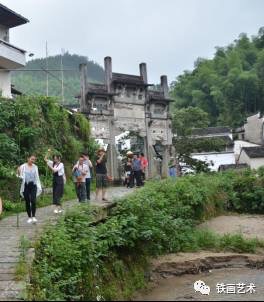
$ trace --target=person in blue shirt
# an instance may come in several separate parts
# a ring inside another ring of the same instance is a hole
[[[143,185],[142,181],[141,166],[141,161],[139,155],[134,155],[133,161],[132,164],[133,175],[135,180],[136,180],[136,185],[137,187],[141,187]]]

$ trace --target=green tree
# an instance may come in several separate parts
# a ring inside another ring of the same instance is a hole
[[[192,128],[204,128],[208,127],[209,123],[208,113],[197,107],[187,107],[189,108],[178,109],[180,110],[175,110],[173,113],[173,132],[180,136],[185,136],[191,134],[191,133]]]
[[[77,105],[76,95],[80,94],[80,83],[79,64],[86,63],[88,72],[87,76],[89,81],[97,83],[103,82],[104,78],[104,69],[98,64],[84,56],[80,56],[75,54],[69,54],[67,51],[62,57],[64,73],[64,90],[65,104],[73,105]],[[35,95],[41,96],[46,95],[46,78],[47,74],[45,71],[46,67],[46,57],[29,61],[24,68],[20,69],[23,71],[18,70],[12,73],[12,82],[16,88],[26,95],[36,96]],[[61,59],[60,55],[48,57],[48,69],[55,69],[59,71],[51,71],[48,73],[49,81],[49,96],[57,97],[60,102],[61,100]],[[37,70],[35,71],[24,71],[22,69]]]
[[[178,109],[186,108],[190,106],[199,108],[207,113],[210,122],[210,126],[223,125],[234,127],[240,126],[244,121],[246,117],[258,111],[264,112],[264,106],[263,102],[264,94],[264,57],[263,53],[264,43],[264,28],[261,28],[257,36],[250,38],[244,33],[240,35],[234,42],[225,47],[216,47],[215,55],[213,59],[208,59],[198,58],[195,63],[193,71],[186,71],[175,80],[171,86],[171,95],[175,100],[175,107]]]

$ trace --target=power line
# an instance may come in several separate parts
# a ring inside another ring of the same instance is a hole
[[[48,70],[43,67],[41,63],[41,69],[25,69],[21,70],[13,69],[4,69],[0,68],[0,72],[3,71],[18,71],[16,72],[25,71],[29,71],[29,72],[33,71],[44,72],[46,73],[61,83],[62,82],[60,78],[56,77],[53,73],[50,72],[62,72],[62,70],[60,69],[52,69]],[[64,88],[68,88],[71,93],[72,91],[72,87],[68,86],[64,81],[63,86]],[[68,71],[74,71],[79,72],[79,70],[75,69],[63,69],[63,72]],[[26,93],[27,94],[31,93],[32,92],[28,90]]]
[[[57,77],[53,74],[47,70],[43,67],[42,68],[42,64],[41,66],[43,71],[47,73],[53,77],[54,78],[61,83],[61,79]],[[64,83],[64,88],[65,86],[69,89],[71,90],[73,89]]]

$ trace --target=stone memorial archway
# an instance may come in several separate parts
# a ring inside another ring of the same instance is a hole
[[[139,64],[140,75],[131,75],[112,72],[112,60],[109,56],[104,59],[105,75],[105,84],[92,84],[87,82],[87,64],[80,64],[81,82],[81,88],[80,111],[88,117],[91,123],[92,135],[98,139],[103,139],[108,146],[108,164],[109,172],[115,179],[119,178],[118,171],[118,164],[115,137],[126,131],[130,131],[137,132],[139,136],[144,139],[144,152],[149,160],[148,177],[154,177],[160,174],[158,165],[154,159],[158,157],[162,158],[161,164],[162,176],[165,177],[168,175],[168,164],[172,142],[171,119],[169,113],[169,104],[171,100],[169,97],[168,88],[167,76],[161,76],[160,90],[150,90],[152,85],[147,82],[147,68],[145,63]]]

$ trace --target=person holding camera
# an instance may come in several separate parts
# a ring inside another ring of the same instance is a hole
[[[76,189],[76,192],[79,202],[86,202],[87,198],[86,185],[86,177],[89,170],[89,169],[88,165],[85,164],[85,159],[83,155],[81,155],[78,162],[73,168],[72,173],[73,171],[73,176]]]
[[[61,156],[59,155],[55,155],[53,156],[53,160],[49,160],[47,154],[44,159],[46,162],[48,167],[49,167],[53,174],[53,180],[52,184],[53,188],[53,204],[55,207],[54,212],[55,214],[62,213],[63,211],[61,204],[61,200],[63,196],[64,192],[64,186],[66,182],[66,179],[64,165],[61,161]],[[50,149],[48,151],[50,154]]]
[[[107,178],[107,169],[106,164],[107,160],[106,157],[106,153],[104,149],[102,148],[101,148],[97,151],[96,156],[96,201],[99,201],[99,195],[102,194],[102,201],[104,201],[108,202],[108,200],[106,198],[106,191],[108,179]]]

